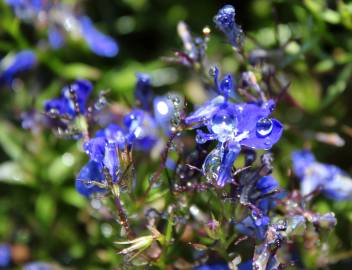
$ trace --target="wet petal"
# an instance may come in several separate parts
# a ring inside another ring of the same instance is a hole
[[[240,152],[240,146],[235,142],[230,142],[228,146],[225,148],[221,163],[221,164],[217,181],[217,184],[221,187],[223,187],[230,179],[231,181],[231,172],[235,161]]]
[[[263,137],[258,134],[256,126],[255,127],[255,128],[249,131],[248,137],[240,141],[240,144],[247,147],[254,149],[267,150],[271,148],[274,144],[278,142],[281,137],[283,131],[283,127],[281,123],[275,119],[271,119],[272,123],[272,127],[271,131],[268,135]]]
[[[213,99],[209,101],[201,106],[194,112],[189,115],[185,120],[186,124],[190,125],[191,124],[199,122],[204,122],[205,120],[209,120],[213,113],[215,113],[224,102],[225,100],[226,99],[222,96],[218,96]]]

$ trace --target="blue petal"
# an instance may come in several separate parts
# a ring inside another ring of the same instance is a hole
[[[86,153],[90,158],[90,159],[95,161],[98,162],[102,162],[103,159],[105,154],[105,147],[106,141],[104,137],[96,137],[94,138],[93,138],[83,144],[83,148]]]
[[[299,151],[294,151],[291,156],[293,164],[293,170],[296,176],[300,178],[303,178],[305,173],[306,168],[316,161],[314,156],[311,151],[306,150],[303,150]]]
[[[212,115],[216,112],[225,101],[225,98],[221,95],[220,95],[200,106],[196,111],[192,113],[187,117],[185,119],[185,123],[188,125],[199,122],[204,122],[210,119]]]
[[[269,175],[270,176],[265,176],[260,179],[259,180],[256,184],[256,188],[264,194],[268,193],[272,191],[278,187],[279,185],[277,181],[271,176]]]
[[[125,145],[126,139],[126,135],[125,131],[118,125],[113,123],[111,124],[110,124],[104,129],[102,129],[96,132],[95,136],[98,137],[103,137],[108,141],[106,142],[115,143],[120,147],[118,148],[123,149]]]
[[[39,262],[31,262],[33,263],[29,263],[25,265],[24,264],[23,270],[54,270],[54,268],[49,265],[50,264]]]
[[[323,189],[324,194],[331,199],[338,200],[352,200],[352,178],[349,176],[343,171],[337,167],[332,165],[326,165],[330,169],[331,175],[324,184]]]
[[[106,191],[105,189],[100,187],[95,184],[89,181],[102,182],[104,181],[104,176],[102,172],[102,168],[100,164],[94,161],[89,161],[81,170],[76,178],[76,190],[81,194],[87,197],[94,193],[104,192]]]
[[[112,143],[109,143],[105,145],[105,152],[103,162],[104,166],[108,169],[113,181],[116,182],[118,178],[119,163],[118,152],[118,147],[116,144]]]
[[[231,181],[231,172],[235,161],[240,152],[240,148],[238,144],[235,142],[229,142],[229,145],[225,148],[221,163],[221,164],[217,181],[217,184],[221,187],[223,187],[230,179]]]
[[[275,119],[271,119],[273,125],[270,134],[264,137],[258,135],[256,128],[249,130],[249,136],[246,138],[240,141],[240,144],[247,147],[254,149],[262,150],[266,150],[271,149],[273,145],[277,143],[281,137],[283,132],[283,126],[280,122]]]
[[[66,99],[62,97],[54,99],[53,99],[46,101],[44,105],[44,109],[46,112],[50,112],[51,110],[55,110],[58,114],[62,115],[65,114],[69,114],[70,110],[68,110],[68,103]]]
[[[11,261],[11,250],[10,245],[6,244],[0,244],[0,268],[4,268],[8,267]]]
[[[117,44],[114,39],[102,33],[95,28],[90,18],[86,17],[82,17],[80,20],[83,32],[83,36],[92,51],[98,55],[106,57],[113,57],[117,55],[119,49]]]
[[[30,69],[36,64],[37,60],[36,55],[31,51],[29,50],[25,50],[18,53],[11,59],[9,64],[6,64],[6,66],[4,69],[0,74],[0,82],[11,83],[14,78],[18,73],[29,70]],[[3,61],[0,63],[3,64]]]
[[[217,263],[215,264],[209,264],[203,265],[193,268],[193,270],[230,270],[230,269],[227,264],[223,263]]]
[[[65,40],[64,36],[63,35],[59,28],[55,26],[53,26],[48,29],[48,39],[50,44],[53,49],[58,49],[63,47]]]

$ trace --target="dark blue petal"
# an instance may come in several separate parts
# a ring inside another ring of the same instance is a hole
[[[249,260],[245,262],[238,265],[238,270],[251,270],[253,269],[252,265],[253,261],[251,260]]]
[[[91,182],[92,181],[98,182],[102,183],[104,180],[104,176],[102,172],[102,166],[97,162],[93,161],[89,161],[81,170],[76,178],[76,190],[81,194],[87,197],[94,193],[105,192],[106,190]]]
[[[61,115],[66,114],[68,114],[72,111],[67,108],[69,107],[68,102],[65,98],[61,97],[60,98],[54,99],[49,100],[45,102],[44,106],[44,110],[47,112],[50,112],[55,111],[55,113],[57,113]]]
[[[241,233],[250,237],[252,237],[262,240],[265,238],[265,234],[267,229],[267,227],[265,224],[262,226],[258,226],[256,225],[254,220],[253,217],[249,216],[248,216],[239,223],[236,224],[235,227],[237,231]]]
[[[187,117],[185,119],[185,123],[189,125],[194,123],[203,122],[203,123],[211,118],[214,113],[224,104],[225,100],[226,99],[222,96],[220,95],[200,106],[196,111],[192,113]]]
[[[193,270],[230,270],[230,269],[226,263],[218,263],[214,264],[209,264],[203,265],[193,268]]]
[[[84,38],[88,44],[91,50],[98,55],[106,57],[113,57],[117,55],[119,49],[117,44],[114,40],[114,39],[102,33],[95,28],[90,18],[86,17],[81,17],[80,20],[82,28]]]
[[[30,69],[35,65],[37,61],[36,56],[33,51],[27,50],[25,50],[18,53],[11,59],[9,64],[6,64],[6,66],[4,70],[0,71],[0,83],[3,82],[8,83],[10,84],[16,75],[21,72],[26,71]],[[3,64],[3,61],[0,63]]]
[[[229,97],[233,93],[234,89],[233,79],[231,75],[230,74],[226,74],[228,75],[225,75],[220,84],[219,94],[220,92],[220,94],[226,96],[224,97]]]
[[[9,266],[11,262],[11,250],[10,245],[6,244],[0,244],[0,268],[5,268]]]
[[[267,150],[271,148],[275,144],[279,141],[283,132],[283,127],[281,123],[275,119],[271,119],[272,123],[272,128],[270,132],[271,133],[266,136],[261,136],[258,134],[256,125],[254,129],[250,130],[249,129],[249,133],[248,137],[240,141],[240,144],[247,147],[254,149]]]
[[[305,173],[306,168],[316,161],[314,156],[313,153],[307,150],[303,150],[299,151],[294,151],[291,156],[293,164],[293,170],[296,176],[300,178],[303,178]]]
[[[153,95],[152,90],[151,83],[151,79],[149,75],[144,73],[138,73],[136,74],[137,80],[135,91],[135,97],[136,101],[140,103],[141,107],[145,110],[149,110],[152,100]]]
[[[272,191],[278,187],[279,185],[277,181],[271,176],[269,175],[270,176],[265,176],[260,179],[259,180],[256,184],[256,186],[257,190],[258,190],[264,194],[268,193]]]

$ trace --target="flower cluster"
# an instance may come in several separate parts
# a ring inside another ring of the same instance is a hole
[[[204,38],[193,38],[185,23],[181,22],[177,28],[185,50],[176,54],[175,62],[192,69],[200,74],[208,100],[190,112],[184,97],[175,93],[160,96],[154,95],[151,76],[138,72],[132,108],[121,107],[118,112],[112,110],[106,99],[107,93],[101,92],[97,100],[92,102],[93,86],[88,80],[78,80],[62,89],[59,97],[47,101],[44,105],[46,124],[57,132],[78,140],[82,139],[82,148],[89,159],[78,173],[75,182],[76,190],[88,199],[96,200],[98,194],[113,198],[114,210],[128,240],[114,243],[120,245],[131,245],[119,252],[130,264],[138,257],[138,264],[153,264],[162,269],[170,268],[204,270],[208,269],[273,270],[283,269],[293,264],[293,259],[289,251],[298,237],[310,242],[310,236],[332,229],[336,224],[335,215],[330,212],[322,214],[316,213],[310,209],[310,195],[317,191],[321,191],[330,198],[341,200],[352,199],[352,181],[345,172],[335,166],[317,162],[311,152],[303,151],[293,152],[293,170],[301,182],[301,191],[285,189],[278,183],[284,180],[274,176],[274,154],[270,151],[283,135],[284,125],[272,116],[284,86],[277,82],[273,86],[270,80],[261,80],[264,70],[245,65],[239,75],[231,74],[220,75],[220,70],[215,66],[209,66],[205,60],[206,45],[210,38],[209,31],[203,31]],[[70,13],[65,15],[86,39],[93,51],[109,56],[110,46],[87,18],[77,17]],[[242,41],[242,31],[235,22],[235,8],[229,5],[220,9],[214,20],[216,25],[227,37],[230,44],[236,48],[240,48]],[[38,6],[26,1],[10,1],[20,15],[29,18],[39,10],[60,15],[60,6],[39,2]],[[135,208],[140,210],[138,217],[140,223],[133,228],[129,222],[129,217],[125,210],[122,191],[127,187],[130,192],[125,196],[136,202]],[[159,166],[150,178],[141,176],[136,173],[144,162],[149,168],[154,167],[146,157],[159,161]],[[191,255],[175,260],[178,248],[183,248],[186,244],[193,248]],[[238,250],[234,247],[246,239],[253,256],[246,250]],[[29,126],[35,121],[27,114],[23,125]],[[151,203],[150,193],[162,202]],[[152,234],[138,235],[146,228]],[[170,257],[171,245],[175,245],[174,254]],[[52,40],[60,40],[60,35],[54,34]],[[134,157],[139,154],[143,155],[142,162]],[[164,172],[168,182],[162,181]],[[208,68],[211,79],[205,74]],[[136,185],[139,190],[134,193]]]
[[[46,27],[48,30],[48,40],[52,48],[55,49],[61,48],[65,43],[65,39],[69,36],[73,39],[81,38],[87,43],[91,51],[100,56],[107,57],[113,57],[117,55],[119,48],[114,39],[100,32],[93,24],[90,18],[84,15],[76,14],[73,7],[69,5],[55,1],[51,1],[41,0],[37,1],[19,0],[6,0],[6,3],[12,7],[17,17],[26,22],[32,22],[41,28]]]

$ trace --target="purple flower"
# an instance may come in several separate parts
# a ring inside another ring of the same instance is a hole
[[[36,56],[33,51],[27,50],[25,50],[18,53],[13,56],[6,57],[0,61],[0,83],[4,83],[11,84],[15,76],[24,71],[30,70],[35,64],[36,64],[37,60]]]
[[[9,245],[7,244],[0,244],[0,268],[4,268],[9,266],[11,261],[11,249]]]
[[[60,97],[55,99],[50,100],[45,103],[44,108],[46,112],[50,113],[54,112],[60,115],[68,115],[72,117],[75,117],[77,113],[75,110],[75,106],[74,102],[73,95],[75,96],[76,100],[80,113],[84,114],[86,110],[86,103],[93,88],[92,84],[86,80],[76,80],[72,85],[66,86],[62,89]]]
[[[196,141],[199,143],[204,143],[209,140],[215,140],[219,141],[218,147],[220,156],[221,164],[218,175],[217,184],[222,187],[230,178],[232,166],[241,150],[241,146],[253,149],[268,150],[280,139],[283,131],[283,126],[278,120],[269,117],[274,107],[274,102],[270,100],[261,104],[251,103],[245,103],[235,104],[231,103],[223,96],[218,96],[202,106],[189,116],[185,120],[187,124],[195,124],[195,127],[206,126],[210,133],[205,133],[202,131],[197,131]],[[207,174],[204,170],[207,170],[205,161],[203,168],[203,174]]]
[[[352,179],[348,174],[336,166],[317,162],[313,154],[306,150],[298,151],[292,153],[293,167],[295,173],[300,180],[301,192],[303,196],[309,194],[315,190],[320,188],[324,195],[331,199],[338,200],[352,200]]]
[[[235,47],[237,47],[241,45],[243,33],[242,29],[236,24],[235,19],[236,11],[235,13],[235,8],[231,5],[225,5],[224,7],[220,9],[214,18],[214,21],[216,25],[227,37],[230,43],[231,44]]]
[[[80,22],[81,24],[83,37],[86,41],[91,50],[98,55],[106,57],[113,57],[117,55],[119,49],[117,43],[110,37],[102,33],[96,29],[92,22],[90,18],[89,18],[85,16],[80,18]]]

